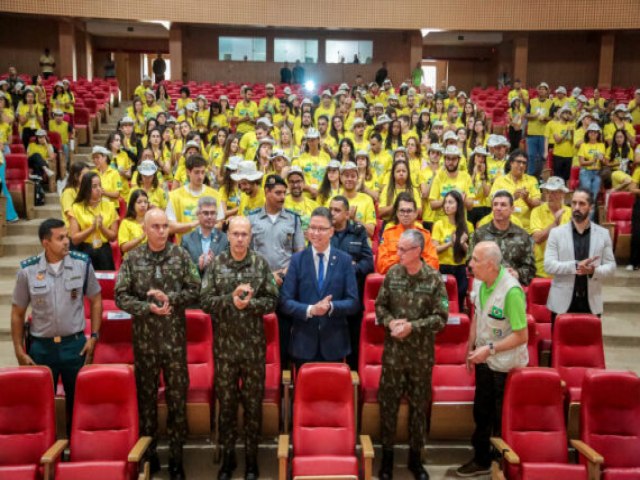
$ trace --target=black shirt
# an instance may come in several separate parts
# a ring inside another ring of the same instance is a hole
[[[588,300],[588,275],[576,275],[575,280],[572,301],[569,309],[569,313],[591,313]],[[576,228],[575,224],[571,221],[574,247],[574,256],[577,263],[588,258],[590,249],[590,223],[581,234]]]

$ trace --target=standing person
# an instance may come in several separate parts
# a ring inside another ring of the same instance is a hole
[[[605,144],[602,140],[602,135],[600,127],[597,123],[592,123],[586,128],[585,135],[585,141],[581,145],[577,154],[580,166],[580,172],[579,176],[580,182],[580,187],[589,190],[595,199],[599,193],[601,182],[600,172],[602,164],[605,158],[606,148]],[[592,212],[592,219],[595,218],[595,208]]]
[[[351,256],[356,275],[359,299],[359,311],[348,319],[351,342],[351,353],[348,357],[348,362],[352,370],[357,370],[360,332],[362,316],[362,306],[365,280],[368,274],[374,272],[373,254],[369,244],[367,230],[362,224],[349,219],[350,206],[347,197],[338,195],[331,199],[329,208],[333,218],[334,233],[330,240],[331,246],[347,253]]]
[[[424,71],[422,70],[422,66],[421,62],[417,62],[415,67],[412,71],[411,73],[413,86],[417,89],[421,86],[424,79]]]
[[[51,54],[49,48],[45,48],[43,55],[41,55],[39,60],[39,64],[43,78],[46,80],[53,75],[56,64],[54,57]]]
[[[448,303],[446,289],[438,272],[426,264],[420,256],[426,244],[421,232],[411,229],[403,232],[398,243],[399,264],[392,267],[386,275],[376,300],[376,320],[385,327],[384,347],[378,400],[380,404],[381,436],[383,455],[379,478],[383,480],[391,480],[393,469],[393,445],[396,431],[397,413],[402,396],[406,395],[410,406],[409,429],[409,443],[410,447],[408,465],[416,480],[428,480],[429,476],[421,463],[421,451],[425,444],[426,424],[426,406],[430,400],[431,388],[431,373],[434,362],[435,334],[446,326],[448,314]]]
[[[295,65],[292,71],[293,80],[293,84],[304,84],[305,78],[305,72],[299,60],[296,60]]]
[[[279,310],[292,320],[290,351],[297,367],[309,361],[342,361],[351,351],[347,317],[356,313],[358,309],[358,293],[356,279],[351,257],[346,253],[331,247],[330,243],[334,230],[330,211],[324,207],[319,207],[312,213],[308,233],[310,247],[292,257],[280,294]]]
[[[114,78],[116,77],[116,66],[115,61],[113,58],[113,54],[109,52],[106,54],[105,61],[103,66],[105,79]]]
[[[154,74],[155,79],[155,83],[157,84],[164,81],[165,77],[166,67],[166,62],[162,57],[162,53],[158,52],[156,57],[153,62],[152,66],[152,70]]]
[[[537,86],[538,97],[531,99],[525,117],[528,121],[527,134],[526,140],[527,144],[527,150],[530,160],[528,167],[527,174],[534,176],[538,176],[542,170],[544,155],[545,128],[551,117],[551,108],[553,103],[549,96],[549,87],[547,83],[542,82]]]
[[[603,279],[614,275],[616,267],[610,235],[606,229],[589,221],[590,213],[595,207],[594,197],[589,190],[578,188],[573,195],[571,203],[572,217],[571,222],[553,229],[550,232],[544,257],[544,268],[547,273],[554,276],[546,305],[554,314],[571,313],[589,313],[599,315],[603,312],[602,287]]]
[[[54,387],[61,376],[66,398],[67,419],[69,427],[73,408],[76,377],[82,366],[92,362],[93,353],[99,334],[102,312],[101,290],[88,256],[78,252],[69,252],[69,238],[64,222],[58,219],[47,219],[39,226],[38,235],[45,252],[21,261],[13,294],[11,316],[11,332],[16,358],[20,365],[46,365],[52,370]],[[84,299],[85,295],[90,301],[91,335],[89,339],[84,338],[85,322]],[[29,351],[24,350],[25,316],[28,305],[32,304],[29,334]]]
[[[284,62],[283,66],[280,70],[280,83],[283,84],[290,84],[292,79],[292,72],[289,66],[288,62]]]
[[[380,68],[376,71],[374,82],[379,86],[382,86],[385,80],[387,79],[388,75],[387,65],[386,61],[383,61]]]
[[[188,253],[180,247],[168,242],[169,224],[166,214],[161,209],[151,209],[145,216],[144,227],[148,242],[131,251],[123,260],[117,279],[115,290],[116,305],[133,316],[133,344],[140,427],[140,435],[154,437],[148,451],[152,473],[161,470],[156,450],[157,442],[157,401],[159,376],[162,371],[166,387],[165,394],[168,408],[167,431],[169,442],[169,472],[171,480],[181,480],[185,478],[183,466],[183,446],[187,433],[186,410],[186,398],[189,379],[187,365],[185,308],[199,301],[200,276]]]
[[[278,289],[268,264],[263,257],[249,250],[251,242],[251,225],[247,217],[235,217],[230,220],[228,233],[230,248],[222,253],[205,273],[200,301],[202,309],[212,316],[214,333],[215,383],[216,396],[220,402],[219,429],[224,451],[222,464],[218,473],[218,480],[230,480],[236,467],[235,448],[237,433],[237,415],[240,398],[244,410],[245,452],[245,480],[257,480],[259,474],[257,459],[259,435],[261,428],[262,401],[264,394],[266,343],[263,321],[263,315],[273,311],[277,305]]]
[[[475,428],[472,438],[474,457],[455,471],[459,477],[471,477],[490,473],[491,457],[490,436],[500,436],[504,388],[508,372],[512,369],[526,366],[528,362],[528,353],[527,349],[528,333],[526,315],[525,295],[517,280],[507,273],[502,263],[502,254],[497,244],[487,241],[477,244],[472,253],[470,265],[478,282],[474,282],[474,296],[475,314],[472,320],[469,334],[467,367],[470,371],[474,364],[476,387],[474,401],[474,416]]]

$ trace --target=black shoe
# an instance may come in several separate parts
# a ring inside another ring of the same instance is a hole
[[[458,477],[470,477],[484,475],[491,473],[491,467],[484,467],[478,464],[472,459],[468,462],[457,469],[456,473]]]
[[[250,458],[246,458],[245,476],[245,480],[258,480],[259,474],[258,466],[256,457],[252,457]]]
[[[153,453],[149,455],[148,460],[150,468],[150,473],[153,474],[157,473],[161,470],[161,466],[159,458],[157,454],[158,453]]]
[[[186,478],[182,462],[181,460],[175,460],[171,459],[169,462],[169,472],[170,480],[185,480]]]
[[[233,472],[237,466],[236,458],[234,450],[224,451],[223,457],[223,461],[221,466],[218,472],[218,480],[231,480]]]
[[[392,480],[393,476],[393,469],[394,453],[393,448],[383,448],[381,465],[378,476],[380,480]]]
[[[424,468],[421,459],[421,452],[418,450],[410,450],[409,455],[408,465],[408,469],[413,473],[415,480],[429,480],[428,472]]]

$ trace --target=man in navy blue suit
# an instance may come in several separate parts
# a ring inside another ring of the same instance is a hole
[[[293,255],[280,294],[278,312],[289,316],[293,321],[290,346],[290,352],[297,366],[309,361],[342,361],[350,352],[350,337],[347,317],[358,311],[359,305],[356,277],[351,257],[346,253],[331,247],[330,241],[334,232],[331,213],[326,207],[318,207],[312,213],[307,234],[311,246],[303,251]]]

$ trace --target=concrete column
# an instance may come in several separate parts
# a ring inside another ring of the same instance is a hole
[[[415,31],[410,34],[409,42],[410,46],[410,51],[409,72],[407,72],[408,78],[411,78],[411,73],[416,66],[417,63],[421,63],[423,56],[423,52],[422,35],[420,31]]]
[[[76,48],[75,35],[75,26],[71,21],[61,20],[58,22],[59,36],[59,58],[57,62],[58,66],[58,73],[60,77],[71,77],[74,81],[77,80]]]
[[[513,79],[520,79],[524,86],[528,86],[527,78],[528,70],[528,35],[520,35],[515,37],[513,43]]]
[[[598,86],[601,88],[611,88],[613,81],[613,70],[615,41],[615,33],[611,32],[606,32],[601,34],[600,59],[599,65]]]
[[[171,80],[183,80],[183,53],[182,32],[182,28],[180,25],[172,24],[170,28],[169,37],[169,52],[171,68]]]
[[[92,36],[87,32],[85,35],[85,47],[86,69],[86,75],[88,80],[91,81],[94,75],[93,54],[93,49]]]

